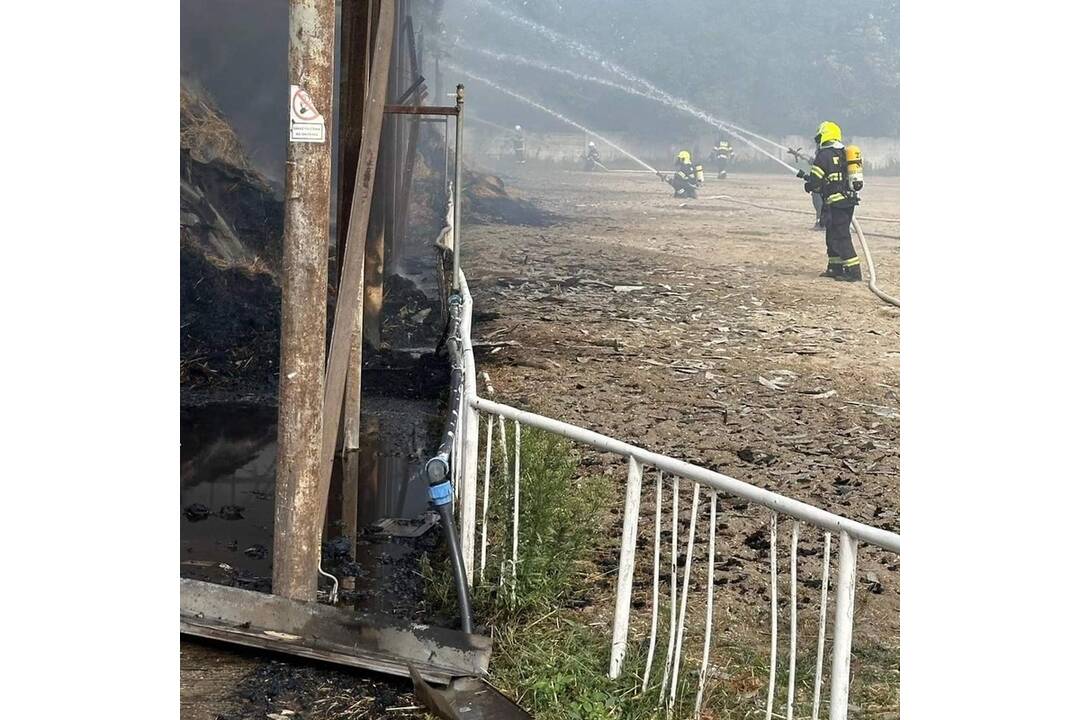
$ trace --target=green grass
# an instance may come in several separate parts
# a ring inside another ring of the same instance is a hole
[[[620,679],[607,678],[610,647],[610,608],[613,602],[614,570],[605,575],[595,561],[617,553],[618,524],[609,509],[621,506],[622,484],[608,478],[579,475],[579,462],[568,440],[522,427],[522,471],[517,585],[512,584],[509,562],[512,509],[512,477],[503,477],[498,441],[494,442],[489,513],[489,550],[487,570],[473,592],[474,623],[494,630],[494,650],[490,665],[491,681],[534,715],[537,720],[598,720],[617,717],[632,720],[662,717],[659,684],[664,672],[668,611],[662,600],[656,653],[648,692],[640,693],[646,648],[637,640],[630,643]],[[761,715],[768,678],[768,640],[749,616],[741,622],[717,617],[732,633],[715,628],[711,663],[715,673],[707,685],[703,718],[739,718]],[[851,703],[865,710],[850,717],[883,717],[874,710],[898,706],[899,652],[860,642],[856,639]],[[420,562],[426,582],[427,616],[452,622],[458,613],[452,578],[444,554]],[[691,717],[699,679],[700,629],[688,624],[674,717]],[[811,716],[815,646],[811,643],[799,651],[796,718]],[[781,632],[774,712],[783,714],[787,685],[786,633]],[[827,717],[829,659],[826,655],[822,715]],[[513,467],[512,426],[508,434],[511,474]],[[482,485],[484,465],[481,457],[479,478]],[[647,608],[635,613],[648,617]]]
[[[607,621],[595,626],[593,601],[609,605],[611,580],[605,580],[593,561],[597,548],[608,548],[615,542],[602,535],[620,489],[610,479],[578,475],[578,460],[568,440],[523,427],[522,434],[519,551],[515,584],[511,577],[512,477],[503,477],[497,441],[494,447],[489,512],[489,555],[487,571],[473,592],[475,622],[494,629],[494,652],[490,665],[492,682],[542,720],[599,720],[603,718],[654,718],[659,691],[653,688],[644,698],[639,695],[644,660],[634,647],[629,649],[622,678],[612,681],[607,676],[610,648],[610,627]],[[427,609],[434,617],[453,617],[458,611],[445,556],[422,560],[422,571],[427,579]],[[694,692],[690,682],[680,682],[680,701]],[[513,466],[513,436],[509,437],[511,474]]]

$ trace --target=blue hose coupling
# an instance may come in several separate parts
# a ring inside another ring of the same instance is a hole
[[[452,503],[453,493],[452,485],[449,481],[445,481],[436,485],[429,486],[429,497],[433,506],[440,507]]]

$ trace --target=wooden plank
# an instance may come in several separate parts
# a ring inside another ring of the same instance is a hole
[[[315,647],[303,644],[296,639],[268,634],[264,632],[229,626],[201,623],[192,619],[180,621],[180,630],[182,634],[210,639],[253,648],[284,653],[345,666],[361,668],[401,677],[409,676],[409,662],[395,660],[391,657],[365,651],[343,652],[340,648],[324,647]],[[441,684],[449,683],[452,675],[431,665],[412,663],[426,680]]]
[[[380,3],[369,89],[365,107],[361,144],[346,243],[344,266],[334,317],[325,381],[323,408],[323,433],[320,480],[318,490],[319,504],[324,514],[328,503],[331,471],[342,413],[349,356],[363,281],[367,236],[383,121],[394,25],[395,2]]]
[[[363,110],[369,87],[368,74],[370,67],[368,48],[371,43],[371,19],[374,0],[345,0],[342,4],[342,28],[343,40],[341,53],[343,82],[341,89],[342,121],[340,161],[338,240],[338,286],[343,276],[344,256],[362,134]],[[358,450],[360,441],[362,382],[364,299],[361,288],[355,328],[351,339],[343,416],[342,446],[345,451]]]
[[[208,638],[261,649],[277,651],[402,676],[407,675],[410,662],[433,681],[485,673],[490,659],[491,638],[437,627],[413,624],[375,613],[360,613],[318,603],[295,601],[269,594],[187,579],[180,579],[180,621],[182,634]]]

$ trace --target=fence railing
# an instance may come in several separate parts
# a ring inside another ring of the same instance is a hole
[[[469,584],[476,583],[477,502],[480,506],[480,575],[484,573],[488,555],[488,517],[494,419],[498,419],[504,474],[509,475],[506,422],[514,422],[514,456],[510,572],[512,581],[517,571],[521,482],[521,425],[562,436],[594,449],[627,458],[627,469],[620,550],[611,635],[610,678],[620,677],[627,649],[643,477],[647,467],[656,470],[650,634],[642,690],[649,688],[657,658],[662,512],[665,499],[665,478],[669,478],[671,504],[670,619],[660,694],[669,713],[675,704],[687,624],[687,609],[702,487],[706,490],[709,507],[708,562],[704,638],[694,716],[700,716],[708,675],[713,615],[713,577],[716,543],[716,510],[718,494],[734,496],[769,510],[770,620],[769,690],[763,717],[773,718],[778,651],[778,522],[780,517],[792,519],[790,557],[791,592],[787,690],[784,717],[794,718],[796,665],[798,548],[803,524],[824,532],[812,716],[816,720],[820,713],[830,576],[830,558],[835,535],[837,560],[828,717],[832,720],[846,719],[850,684],[858,544],[865,543],[899,555],[900,535],[876,528],[714,471],[627,443],[591,430],[479,397],[472,343],[472,297],[463,272],[458,276],[459,321],[454,323],[453,362],[462,369],[458,406],[452,409],[461,420],[451,470],[457,500],[462,555]],[[678,580],[680,480],[692,483],[690,523],[685,541],[681,584]],[[480,414],[488,414],[483,491],[477,498]]]

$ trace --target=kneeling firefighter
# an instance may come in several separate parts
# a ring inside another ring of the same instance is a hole
[[[859,202],[858,192],[863,186],[861,153],[856,146],[846,147],[841,143],[841,128],[836,124],[826,120],[819,126],[815,141],[818,148],[809,172],[801,170],[797,173],[798,177],[805,179],[804,190],[809,193],[817,193],[823,198],[825,211],[822,216],[825,223],[828,264],[822,276],[851,281],[862,280],[860,260],[853,246],[851,234],[851,224],[855,207]]]
[[[704,169],[702,165],[693,165],[690,152],[682,149],[676,156],[673,175],[668,182],[674,189],[674,197],[682,197],[697,198],[697,188],[702,186],[704,179]]]

